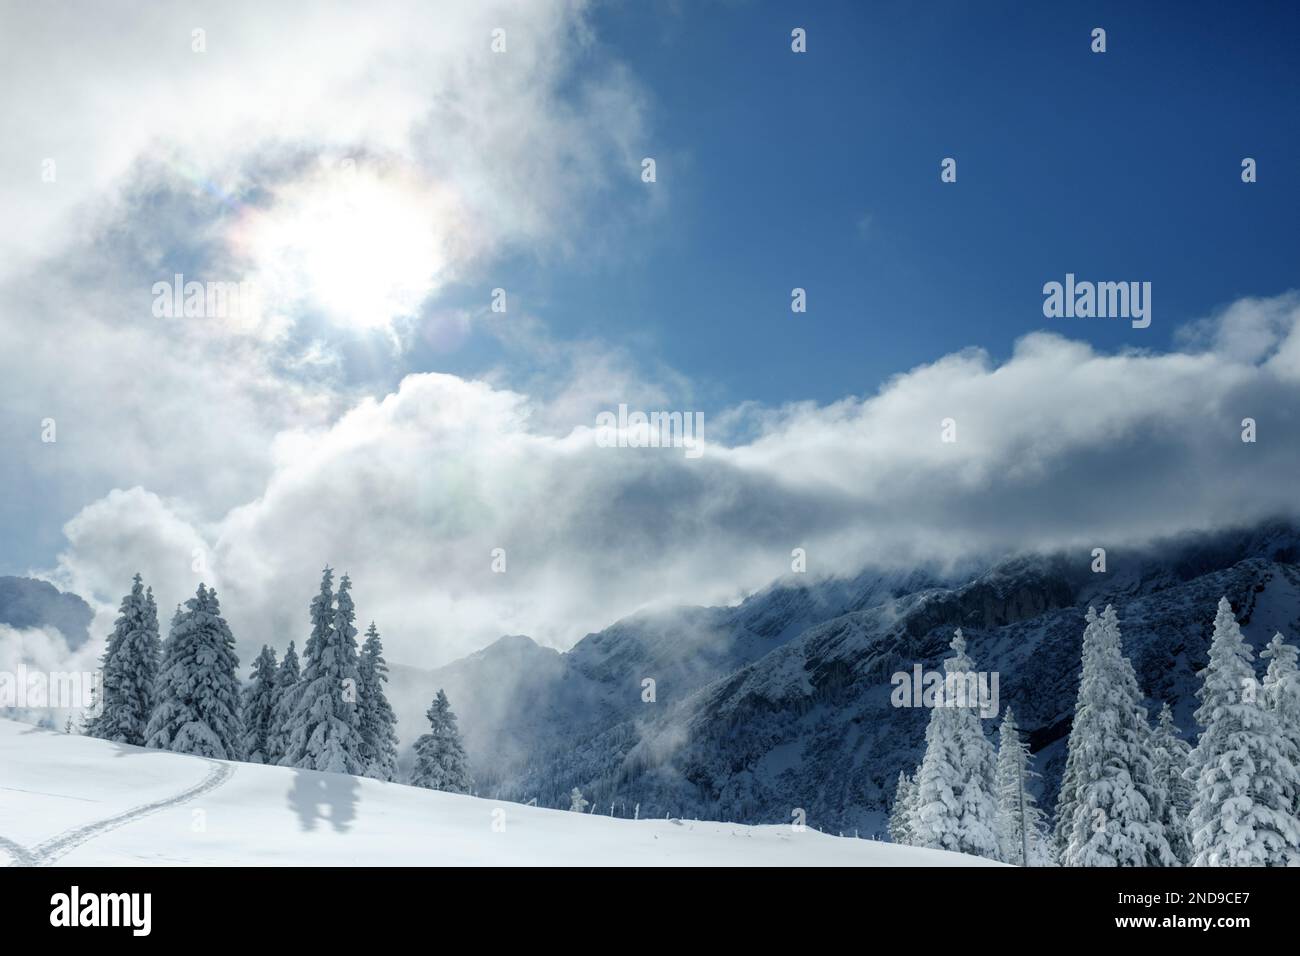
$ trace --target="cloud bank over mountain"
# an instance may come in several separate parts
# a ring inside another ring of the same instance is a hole
[[[209,524],[187,521],[184,506],[139,487],[114,493],[83,510],[67,527],[68,546],[51,578],[82,593],[111,594],[137,565],[170,600],[199,580],[190,558],[200,548],[238,634],[249,642],[298,636],[318,568],[325,560],[354,575],[361,615],[378,620],[396,660],[429,666],[470,651],[505,633],[527,633],[561,648],[624,614],[654,602],[725,603],[789,571],[792,548],[806,549],[809,574],[843,573],[868,560],[884,565],[1059,547],[1076,548],[1085,564],[1093,547],[1116,548],[1187,530],[1226,527],[1297,512],[1293,478],[1300,468],[1295,418],[1300,406],[1300,299],[1241,300],[1198,331],[1207,346],[1185,352],[1104,354],[1057,334],[1032,333],[999,365],[978,349],[950,355],[896,377],[874,395],[818,406],[735,410],[710,432],[702,458],[690,459],[678,448],[597,447],[594,421],[557,436],[531,427],[537,404],[519,393],[443,374],[412,374],[389,396],[364,400],[324,428],[283,430],[275,440],[271,475],[258,495]],[[1256,420],[1257,442],[1241,441],[1245,418]],[[955,441],[943,442],[943,419],[955,421]],[[505,551],[505,573],[492,570],[497,547]],[[729,445],[726,430],[758,433]]]

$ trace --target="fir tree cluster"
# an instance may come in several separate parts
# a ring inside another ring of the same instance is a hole
[[[1207,666],[1202,672],[1195,720],[1202,730],[1194,747],[1182,739],[1168,704],[1163,705],[1152,727],[1131,662],[1124,656],[1118,614],[1110,605],[1099,615],[1089,607],[1082,644],[1082,669],[1054,824],[1050,832],[1025,783],[1033,776],[1029,753],[1009,708],[1002,721],[996,753],[983,731],[977,709],[962,702],[937,700],[928,724],[924,757],[914,774],[900,773],[888,827],[893,842],[974,854],[1020,865],[1105,866],[1300,866],[1300,652],[1277,634],[1260,656],[1270,660],[1262,683],[1257,679],[1252,653],[1225,597],[1217,606]],[[956,631],[945,673],[960,675],[974,671],[961,630]]]
[[[334,589],[333,571],[326,567],[309,612],[311,628],[300,663],[292,640],[279,662],[273,648],[265,645],[254,661],[249,681],[241,687],[234,637],[222,615],[215,590],[200,583],[195,595],[175,610],[166,642],[160,640],[157,609],[151,589],[146,589],[138,573],[122,605],[102,658],[103,680],[95,715],[85,723],[85,734],[121,743],[213,758],[366,776],[389,783],[398,779],[396,717],[383,689],[389,678],[381,638],[372,621],[359,648],[350,580],[345,574]],[[473,784],[455,716],[445,693],[440,689],[428,712],[431,730],[416,741],[413,785],[467,794]]]

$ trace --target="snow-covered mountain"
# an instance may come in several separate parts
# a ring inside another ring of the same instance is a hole
[[[797,579],[775,583],[735,607],[713,608],[687,607],[640,613],[584,638],[566,654],[540,646],[524,635],[503,637],[485,649],[431,672],[392,664],[390,696],[398,716],[399,733],[408,744],[424,726],[424,710],[438,688],[445,688],[457,713],[482,793],[515,779],[572,745],[575,734],[591,735],[645,715],[643,680],[654,679],[655,703],[661,706],[685,700],[692,692],[759,659],[812,626],[860,607],[937,583],[941,577],[930,571],[889,572],[869,571],[850,579],[832,579],[810,584]],[[547,805],[567,805],[566,786]]]
[[[570,786],[579,786],[602,806],[641,804],[643,812],[757,823],[786,822],[797,808],[823,830],[879,834],[899,769],[913,769],[920,757],[927,711],[890,705],[891,674],[939,667],[954,627],[963,627],[978,670],[998,673],[1000,707],[1013,706],[1037,756],[1044,806],[1053,807],[1076,689],[1084,611],[1089,604],[1116,604],[1126,646],[1151,707],[1168,700],[1186,737],[1193,735],[1195,672],[1204,665],[1216,601],[1226,594],[1257,649],[1277,630],[1293,639],[1300,630],[1300,532],[1280,523],[1242,532],[1181,538],[1141,551],[1109,553],[1106,573],[1092,573],[1089,548],[1078,554],[1023,556],[968,571],[865,572],[851,579],[777,583],[734,608],[691,608],[634,616],[582,640],[567,654],[541,648],[525,637],[507,637],[481,652],[431,673],[394,668],[393,695],[403,727],[419,726],[418,705],[444,686],[459,714],[481,793],[561,807]],[[645,679],[654,679],[654,701],[645,700]]]
[[[632,820],[523,806],[334,774],[204,759],[55,733],[0,718],[0,865],[712,865],[875,865],[908,866],[995,865],[975,857],[832,836],[788,826],[751,827],[684,820]]]

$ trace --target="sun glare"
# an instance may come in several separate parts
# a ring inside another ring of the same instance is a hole
[[[389,176],[344,164],[279,189],[270,208],[256,211],[240,230],[239,246],[255,274],[267,302],[280,309],[305,308],[319,310],[338,324],[362,328],[384,327],[396,318],[413,314],[438,283],[446,265],[446,210],[435,194],[401,176]]]

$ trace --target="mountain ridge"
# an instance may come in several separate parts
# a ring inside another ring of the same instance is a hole
[[[1043,804],[1052,807],[1077,683],[1078,654],[1087,604],[1117,604],[1126,643],[1151,708],[1168,699],[1185,736],[1191,736],[1196,672],[1203,664],[1215,602],[1227,594],[1250,640],[1259,646],[1278,628],[1293,641],[1300,623],[1300,532],[1287,522],[1209,535],[1185,535],[1146,548],[1112,552],[1106,574],[1091,573],[1091,553],[1010,556],[959,582],[962,573],[865,571],[848,578],[775,582],[735,607],[677,609],[631,616],[584,638],[568,652],[548,651],[548,666],[522,678],[501,673],[496,658],[464,659],[423,675],[429,686],[444,681],[466,729],[467,748],[485,792],[557,806],[572,785],[598,797],[640,802],[646,811],[750,822],[785,822],[796,808],[830,828],[880,832],[896,774],[919,761],[927,711],[889,706],[890,674],[940,667],[953,628],[964,628],[978,669],[1000,674],[1000,707],[1014,706],[1037,758]],[[645,678],[655,679],[655,701],[643,700]],[[519,696],[493,694],[494,687],[513,682]],[[480,712],[483,697],[496,700],[486,722]]]

